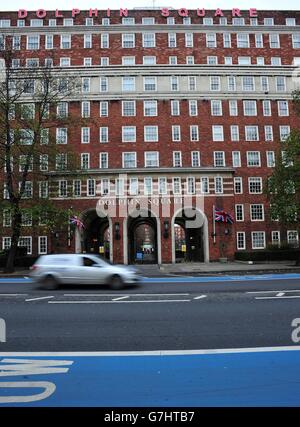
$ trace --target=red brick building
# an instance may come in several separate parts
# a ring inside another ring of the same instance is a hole
[[[84,226],[83,230],[59,230],[51,236],[44,234],[38,226],[25,224],[22,241],[34,255],[51,251],[99,252],[116,263],[153,262],[162,263],[177,262],[176,237],[180,228],[185,231],[179,233],[185,257],[188,261],[209,261],[224,256],[232,259],[236,251],[260,249],[284,241],[293,242],[299,238],[294,230],[286,230],[270,218],[268,202],[263,192],[263,187],[275,164],[275,156],[291,129],[299,124],[291,103],[300,61],[300,11],[219,10],[151,9],[44,11],[0,12],[1,45],[7,37],[12,37],[19,57],[13,66],[18,67],[51,65],[59,73],[74,72],[82,81],[82,90],[78,97],[58,107],[70,114],[74,112],[85,119],[85,125],[56,129],[57,138],[72,147],[80,157],[81,169],[75,181],[57,171],[48,171],[57,184],[57,193],[53,198],[71,212],[79,213]],[[215,223],[214,206],[234,216],[234,224]],[[3,219],[2,247],[7,248],[10,243],[9,221]]]

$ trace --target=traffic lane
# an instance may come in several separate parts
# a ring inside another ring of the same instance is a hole
[[[237,292],[267,290],[281,291],[287,289],[291,289],[300,290],[300,278],[294,279],[266,280],[243,280],[237,281],[235,280],[221,281],[216,278],[216,281],[205,282],[205,278],[201,278],[202,282],[194,282],[192,283],[184,282],[184,277],[182,277],[183,282],[170,282],[166,283],[161,281],[161,278],[157,278],[158,282],[147,282],[132,286],[128,286],[124,289],[129,293],[142,292],[161,292],[165,293],[170,292],[202,292],[206,293],[215,292]],[[0,282],[0,294],[7,293],[22,293],[49,292],[44,290],[38,285],[27,281],[20,283]],[[101,285],[102,286],[74,285],[62,286],[57,290],[50,292],[61,293],[68,291],[83,292],[81,291],[94,292],[105,292],[110,291],[109,286]]]
[[[156,350],[225,348],[292,345],[293,319],[300,317],[300,299],[259,300],[248,294],[214,294],[200,300],[163,302],[157,304],[151,301],[133,304],[124,303],[102,304],[87,303],[81,304],[54,304],[52,299],[48,301],[25,302],[19,298],[0,302],[0,317],[6,319],[7,329],[7,342],[0,344],[1,351],[137,351]]]

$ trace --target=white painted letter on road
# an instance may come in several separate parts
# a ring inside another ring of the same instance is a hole
[[[300,318],[294,318],[291,325],[297,329],[295,329],[293,330],[292,335],[292,341],[295,343],[299,343],[300,341]]]

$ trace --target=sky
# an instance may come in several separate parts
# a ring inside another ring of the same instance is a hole
[[[224,0],[207,1],[203,0],[112,0],[100,2],[93,0],[69,0],[62,2],[62,0],[44,0],[40,1],[32,0],[11,0],[8,2],[1,1],[0,10],[16,10],[20,9],[35,10],[42,8],[48,10],[60,9],[61,10],[69,10],[73,8],[77,8],[84,10],[91,8],[105,9],[109,7],[111,9],[126,8],[131,9],[135,7],[159,7],[169,7],[178,8],[185,7],[189,9],[195,9],[199,8],[212,9],[220,8],[225,10],[235,7],[242,9],[256,8],[259,10],[300,10],[299,0]]]

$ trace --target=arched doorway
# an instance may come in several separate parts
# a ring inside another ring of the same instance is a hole
[[[82,214],[82,220],[84,224],[84,228],[82,232],[81,239],[81,252],[92,253],[98,254],[104,258],[112,261],[111,234],[111,226],[110,221],[108,217],[103,218],[98,216],[96,210],[92,209]]]
[[[175,213],[172,219],[172,262],[208,262],[208,230],[207,219],[204,213],[194,208],[184,208],[186,209],[181,209]]]
[[[140,216],[136,218],[128,217],[128,263],[131,264],[139,263],[142,264],[154,264],[158,262],[157,232],[156,218]]]

